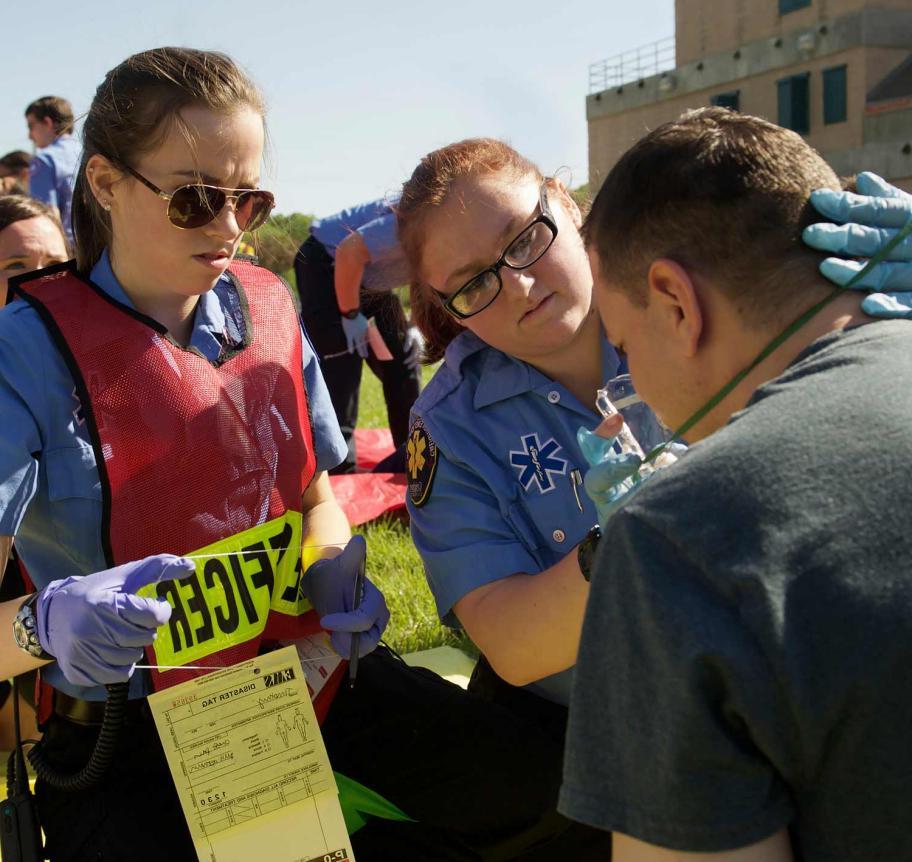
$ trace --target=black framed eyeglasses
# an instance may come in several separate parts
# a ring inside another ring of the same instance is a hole
[[[506,247],[499,259],[489,267],[474,276],[450,296],[434,290],[446,310],[456,318],[467,319],[484,310],[494,302],[503,286],[500,270],[504,266],[516,270],[523,270],[535,264],[549,250],[557,235],[558,229],[548,202],[546,179],[540,187],[540,214],[517,235]]]
[[[179,187],[169,194],[162,190],[135,170],[126,165],[117,165],[124,170],[168,203],[167,216],[172,225],[180,229],[195,229],[212,222],[221,212],[228,201],[232,202],[238,227],[243,231],[253,231],[264,224],[275,204],[274,194],[260,189],[231,189],[199,183],[187,184]]]

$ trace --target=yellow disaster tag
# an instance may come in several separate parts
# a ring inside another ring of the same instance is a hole
[[[196,662],[225,648],[248,641],[263,632],[270,611],[297,616],[311,609],[311,603],[300,594],[301,571],[318,557],[318,549],[311,549],[301,561],[302,514],[293,510],[275,519],[185,555],[195,560],[196,572],[186,578],[160,582],[141,589],[140,595],[165,599],[172,607],[172,616],[168,623],[158,629],[155,650],[157,661],[162,665],[180,666]]]

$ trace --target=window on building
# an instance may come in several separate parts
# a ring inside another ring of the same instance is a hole
[[[712,106],[724,107],[736,111],[740,111],[740,91],[736,90],[714,95],[709,99]]]
[[[841,123],[847,119],[847,65],[843,65],[823,70],[823,120],[825,124]]]
[[[784,15],[793,11],[810,6],[811,4],[811,0],[778,0],[779,10],[779,14]]]
[[[804,73],[781,79],[777,82],[778,94],[778,124],[786,128],[791,129],[801,134],[808,134],[810,130],[809,101],[809,89],[810,73]]]

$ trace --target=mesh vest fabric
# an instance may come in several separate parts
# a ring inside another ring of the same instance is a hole
[[[102,487],[102,547],[111,566],[159,553],[188,555],[273,521],[283,527],[262,550],[246,548],[220,559],[215,572],[204,575],[210,585],[225,589],[236,613],[252,613],[251,591],[274,589],[273,563],[280,547],[292,544],[286,519],[301,518],[301,496],[315,474],[316,460],[302,368],[302,336],[294,302],[285,284],[272,273],[248,261],[235,261],[229,269],[247,324],[243,343],[226,349],[215,363],[175,343],[159,323],[119,303],[65,265],[42,271],[42,276],[19,282],[15,289],[36,310],[54,337],[73,376],[87,418]],[[256,655],[262,643],[321,631],[313,610],[295,615],[270,610],[256,635],[208,654],[198,665],[226,666]],[[215,625],[211,614],[200,607],[204,565],[195,577],[161,586],[157,593],[175,606],[184,601],[183,635],[191,637]],[[152,673],[154,687],[161,689],[206,672],[180,669]],[[300,575],[300,555],[294,547],[289,552]]]

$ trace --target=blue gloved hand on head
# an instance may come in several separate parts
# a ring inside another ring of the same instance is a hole
[[[360,357],[366,359],[368,356],[368,330],[369,324],[367,319],[363,314],[359,313],[354,319],[349,319],[345,317],[341,317],[341,322],[347,345],[347,352],[352,353],[357,352]]]
[[[55,658],[66,679],[75,685],[92,686],[128,681],[145,648],[155,640],[155,629],[169,621],[172,609],[167,601],[134,595],[142,587],[159,581],[186,577],[195,570],[192,561],[163,553],[86,576],[54,581],[41,590],[36,605],[39,640],[43,648]]]
[[[839,285],[846,285],[878,250],[893,238],[912,217],[912,196],[891,185],[873,173],[865,172],[857,176],[857,193],[820,189],[811,192],[811,202],[820,213],[841,224],[818,223],[804,228],[803,239],[809,245],[820,250],[863,259],[859,261],[832,257],[821,262],[820,271],[828,279]],[[912,318],[912,237],[907,237],[891,251],[887,260],[878,264],[852,287],[871,292],[862,302],[862,309],[866,314],[877,317]]]
[[[341,554],[333,558],[318,560],[307,569],[302,579],[304,592],[319,615],[321,624],[330,634],[332,646],[339,655],[345,658],[350,658],[353,633],[360,632],[359,645],[359,656],[364,656],[376,648],[389,621],[390,614],[383,596],[379,589],[365,578],[363,598],[356,608],[355,585],[358,573],[366,558],[366,543],[362,535],[354,535]]]

